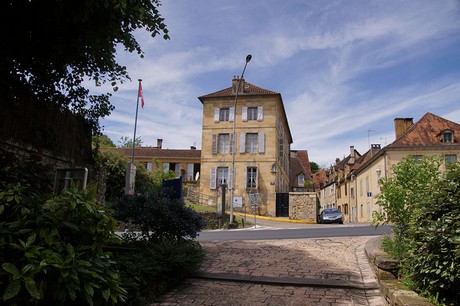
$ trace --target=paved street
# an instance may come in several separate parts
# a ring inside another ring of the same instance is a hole
[[[186,281],[184,285],[166,294],[160,302],[152,305],[348,305],[370,305],[375,306],[386,305],[382,298],[375,278],[364,251],[364,242],[373,237],[338,237],[336,238],[319,238],[280,240],[225,241],[211,241],[201,242],[207,253],[206,258],[197,274]]]

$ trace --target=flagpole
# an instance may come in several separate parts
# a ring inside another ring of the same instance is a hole
[[[131,162],[134,163],[134,153],[136,138],[137,119],[138,115],[139,97],[139,96],[141,85],[141,83],[142,79],[138,79],[139,83],[138,88],[137,100],[136,109],[135,121],[134,130],[134,134],[132,148],[132,158]]]

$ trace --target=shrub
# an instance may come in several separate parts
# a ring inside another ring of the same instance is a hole
[[[177,285],[190,274],[198,268],[204,256],[204,251],[198,242],[190,240],[178,242],[172,240],[163,239],[155,241],[135,241],[125,244],[126,249],[122,249],[114,252],[116,262],[125,286],[127,287],[128,292],[127,305],[142,305],[146,304],[145,299],[154,300],[167,290]]]
[[[420,291],[438,295],[440,299],[460,306],[460,179],[460,164],[452,164],[443,179],[438,183],[436,188],[427,197],[415,211],[409,233],[410,240],[411,260],[408,271],[410,278]]]
[[[178,241],[186,239],[195,238],[200,230],[206,225],[200,215],[192,209],[185,206],[183,199],[172,199],[167,191],[158,188],[153,190],[147,195],[135,195],[131,196],[127,195],[122,197],[112,207],[114,211],[114,217],[121,221],[138,225],[143,237],[148,240],[159,240],[164,238]]]
[[[435,187],[436,182],[440,179],[440,173],[439,166],[441,162],[440,158],[428,157],[424,157],[419,161],[414,160],[412,156],[407,156],[393,168],[393,177],[387,179],[383,179],[379,182],[382,192],[377,195],[377,205],[382,207],[382,212],[374,212],[373,218],[373,222],[376,226],[389,223],[393,223],[393,233],[394,231],[393,243],[399,246],[393,245],[402,252],[404,258],[407,251],[408,242],[406,241],[410,224],[415,210],[418,206]]]
[[[124,300],[126,292],[121,285],[121,280],[114,268],[113,262],[103,248],[109,243],[114,243],[119,240],[114,234],[115,220],[108,216],[95,200],[94,190],[81,191],[71,188],[60,195],[48,198],[30,195],[24,187],[10,185],[7,189],[0,191],[0,214],[2,218],[0,225],[0,260],[4,271],[8,273],[9,279],[6,284],[6,288],[2,285],[3,300],[9,303],[47,305],[113,304]]]

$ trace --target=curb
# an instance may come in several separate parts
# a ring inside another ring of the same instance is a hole
[[[393,306],[435,306],[430,303],[424,298],[420,296],[399,281],[396,276],[399,262],[392,259],[380,248],[380,241],[381,237],[376,237],[367,241],[365,245],[365,252],[371,266],[375,272],[380,290],[386,301]]]
[[[359,289],[364,290],[379,289],[378,284],[374,282],[365,284],[358,282],[328,279],[309,279],[303,278],[281,277],[255,276],[224,273],[195,272],[192,276],[192,278],[212,280],[239,282],[270,285],[281,286],[315,287],[343,289]]]
[[[272,217],[262,216],[256,215],[256,219],[266,220],[270,221],[283,222],[290,223],[309,224],[317,224],[316,222],[301,220],[293,220],[289,219],[286,217]],[[246,215],[247,220],[249,215],[249,218],[254,218],[254,215],[252,214],[246,214],[238,212],[233,212],[234,216],[244,217]]]

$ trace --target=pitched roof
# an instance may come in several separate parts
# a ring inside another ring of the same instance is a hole
[[[311,180],[311,176],[309,175],[307,171],[302,164],[301,160],[297,157],[291,157],[289,166],[290,170],[290,186],[294,186],[298,187],[295,185],[297,182],[297,175],[302,174],[306,177],[304,178],[307,182],[307,180]]]
[[[201,150],[191,149],[162,149],[154,147],[135,147],[134,152],[135,158],[152,158],[175,159],[194,159],[201,160]],[[118,152],[127,157],[132,157],[132,148],[104,148],[105,151]]]
[[[460,137],[460,124],[456,123],[433,114],[428,111],[420,120],[413,125],[397,139],[392,143],[387,146],[387,148],[412,147],[442,147],[446,146],[459,145],[458,140]],[[445,144],[441,142],[441,133],[446,130],[450,130],[455,134],[454,143]]]
[[[243,93],[239,93],[239,95],[279,95],[279,93],[271,91],[255,85],[248,82],[244,81],[243,88]],[[202,98],[224,97],[235,96],[235,92],[234,94],[231,86],[227,88],[223,89],[209,94],[198,97],[198,98],[203,104]]]

